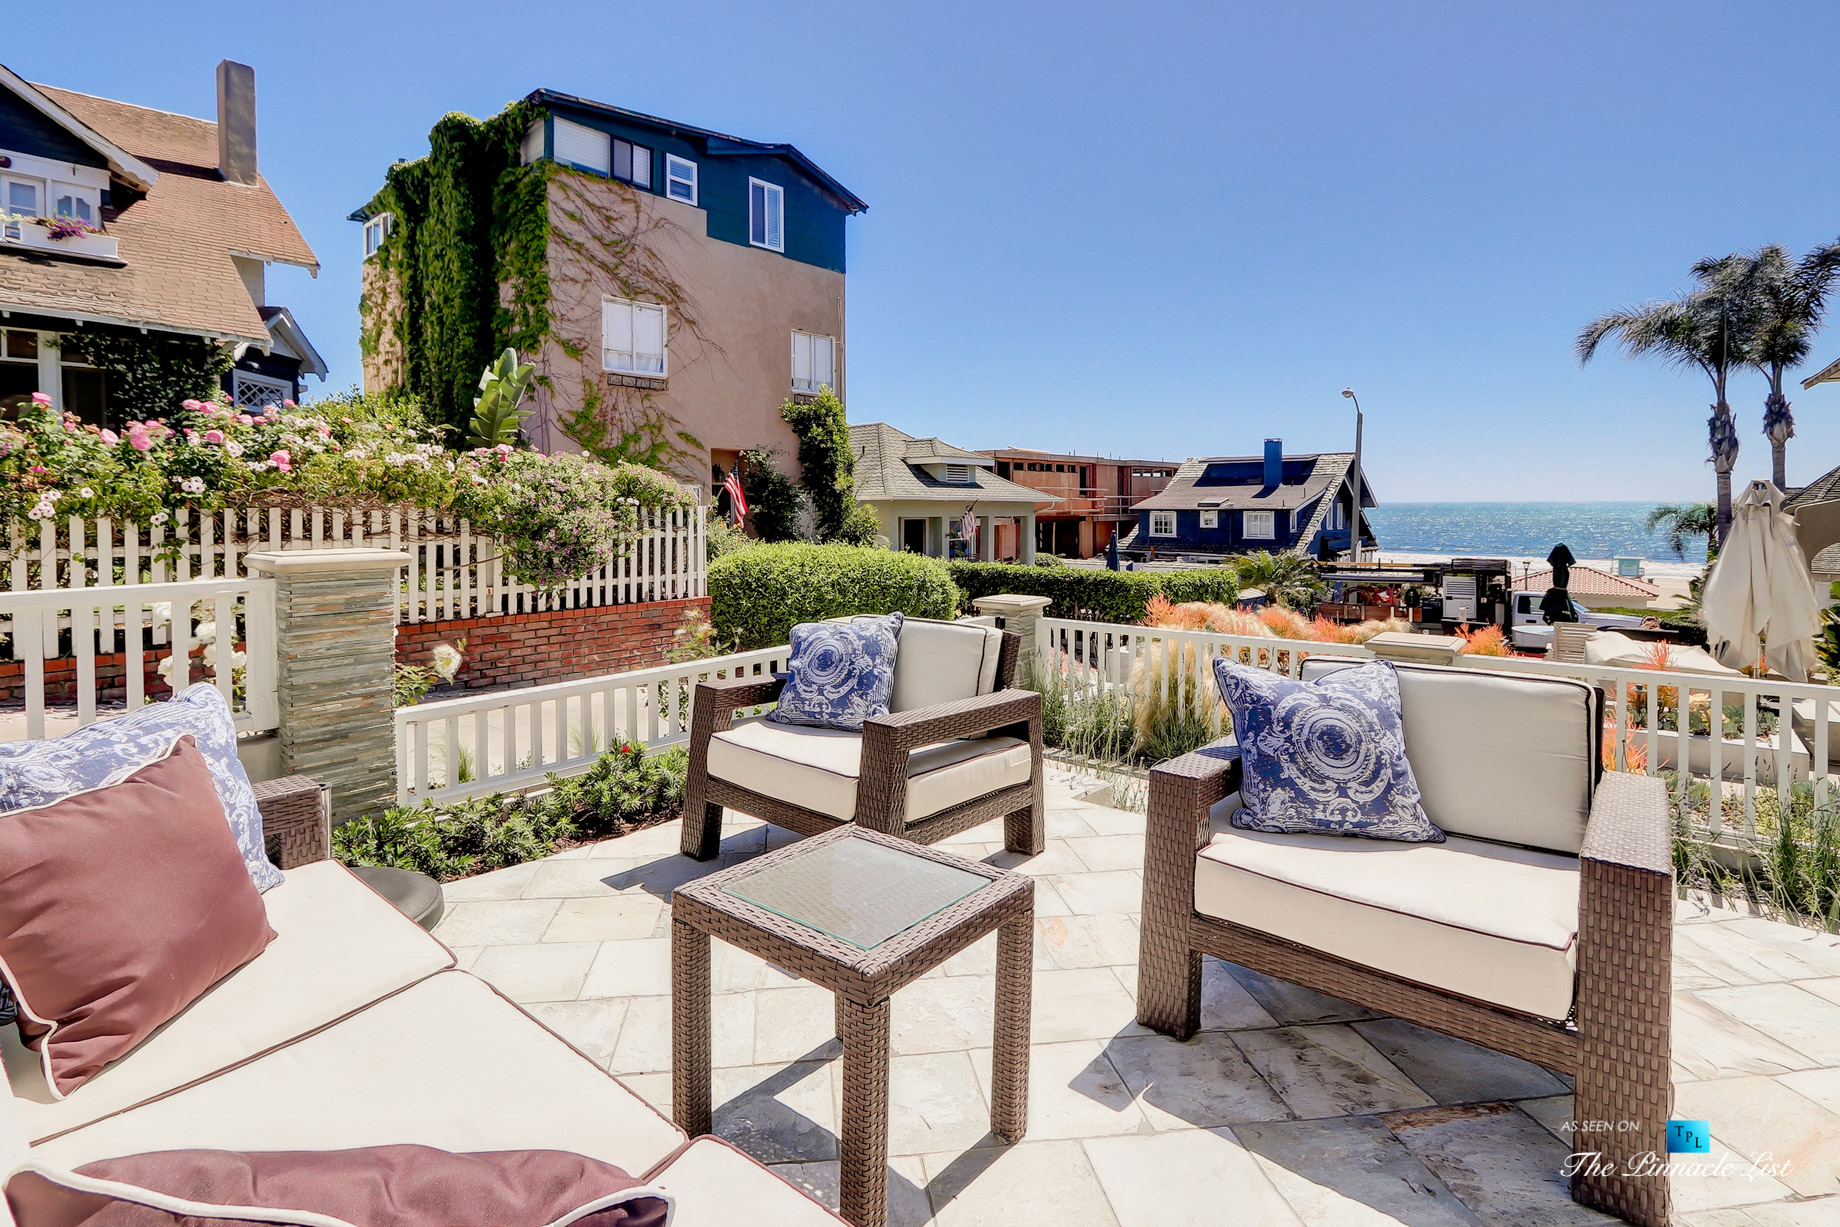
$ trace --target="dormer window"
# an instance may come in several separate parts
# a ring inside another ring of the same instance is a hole
[[[16,217],[36,217],[42,215],[42,200],[43,186],[41,181],[13,176],[0,176],[0,208],[6,215]]]
[[[98,224],[100,209],[100,193],[90,189],[70,184],[58,183],[53,185],[54,199],[54,216],[71,218],[93,226]]]
[[[364,227],[364,258],[369,259],[378,251],[393,229],[393,214],[383,213],[367,220]]]

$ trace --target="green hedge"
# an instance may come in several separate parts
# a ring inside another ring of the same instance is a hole
[[[949,564],[951,577],[970,599],[1003,594],[1046,596],[1054,602],[1046,610],[1047,616],[1132,624],[1142,621],[1148,601],[1160,592],[1173,602],[1206,601],[1233,604],[1240,590],[1237,571],[1231,564],[1188,571],[1116,571],[1071,567],[1048,567],[959,561]]]
[[[916,617],[951,618],[957,610],[958,593],[944,563],[917,555],[837,544],[819,545],[788,543],[756,546],[721,557],[710,564],[708,575],[712,622],[719,642],[738,641],[739,651],[788,643],[792,625],[849,614],[901,612]]]

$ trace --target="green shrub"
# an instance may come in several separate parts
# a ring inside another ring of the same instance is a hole
[[[789,399],[781,405],[780,414],[799,439],[798,452],[803,487],[815,513],[817,539],[824,542],[845,539],[845,528],[855,505],[854,458],[843,404],[827,385],[812,399],[800,403]]]
[[[748,506],[748,518],[759,538],[766,542],[796,541],[800,536],[798,523],[806,495],[793,480],[775,466],[775,449],[755,448],[742,452],[742,483]]]
[[[706,541],[706,562],[712,562],[726,555],[752,546],[755,542],[737,529],[726,518],[715,513],[712,506],[707,522]]]
[[[1156,572],[1122,572],[1066,566],[1050,567],[960,561],[948,564],[952,578],[970,599],[1001,594],[1048,596],[1053,602],[1046,611],[1048,616],[1131,624],[1141,622],[1149,599],[1160,593],[1173,602],[1208,601],[1233,604],[1241,587],[1235,567],[1228,565],[1188,571]]]
[[[792,543],[759,546],[726,556],[710,564],[708,579],[712,618],[719,641],[738,641],[739,651],[786,644],[793,624],[858,613],[875,614],[899,611],[914,617],[951,618],[956,611],[959,596],[944,562],[917,555],[837,544],[815,545]]]
[[[839,543],[868,547],[877,545],[881,532],[879,517],[871,506],[859,501],[854,504],[845,515],[844,521],[836,539]]]
[[[424,873],[442,882],[546,857],[570,843],[607,838],[645,824],[676,816],[682,805],[688,754],[679,746],[653,756],[637,743],[623,742],[604,752],[587,773],[566,779],[550,776],[551,791],[535,796],[491,796],[456,802],[400,806],[348,821],[333,830],[333,855],[344,864],[389,866]]]

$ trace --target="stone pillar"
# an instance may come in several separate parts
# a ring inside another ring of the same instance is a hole
[[[1035,667],[1037,650],[1036,623],[1051,603],[1050,598],[1030,595],[1000,594],[973,599],[973,605],[979,614],[994,616],[1001,628],[1017,633],[1020,639],[1020,648],[1017,684]]]
[[[1020,544],[1021,562],[1026,565],[1032,565],[1036,559],[1036,515],[1031,511],[1021,520],[1021,540]]]
[[[987,562],[994,560],[994,539],[995,533],[992,518],[988,514],[978,517],[979,556],[981,560]]]
[[[330,788],[334,823],[395,804],[397,784],[393,693],[398,569],[410,562],[407,553],[377,549],[328,549],[252,553],[245,556],[247,569],[276,579],[276,603],[280,764],[283,774],[303,774]]]

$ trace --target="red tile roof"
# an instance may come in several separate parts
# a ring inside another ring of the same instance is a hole
[[[107,231],[117,239],[122,267],[80,262],[9,250],[0,256],[0,307],[212,336],[267,345],[270,337],[256,305],[231,260],[232,254],[317,269],[318,261],[265,179],[247,186],[222,180],[217,170],[216,123],[38,85],[43,94],[102,136],[151,165],[160,176],[145,199],[104,215]]]
[[[1587,566],[1575,565],[1570,568],[1568,591],[1575,595],[1642,597],[1652,599],[1660,595],[1660,590],[1656,585]],[[1548,568],[1530,573],[1526,578],[1515,583],[1515,590],[1545,591],[1551,586],[1552,570]]]

